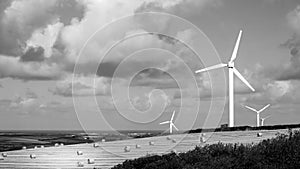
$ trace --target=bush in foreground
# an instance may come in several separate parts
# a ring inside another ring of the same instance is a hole
[[[189,152],[177,154],[173,153],[160,156],[156,155],[148,157],[143,157],[132,160],[127,160],[121,164],[117,165],[112,169],[228,169],[242,168],[240,169],[252,168],[275,169],[273,168],[288,169],[296,169],[300,168],[300,132],[298,131],[289,135],[280,135],[272,139],[265,140],[257,144],[250,145],[238,144],[226,144],[220,143],[211,145],[207,145],[203,147],[197,147]]]

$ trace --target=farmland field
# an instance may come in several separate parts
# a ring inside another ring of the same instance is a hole
[[[60,146],[58,147],[51,147],[32,149],[23,150],[7,151],[7,156],[0,160],[0,168],[69,168],[110,168],[115,165],[121,163],[127,159],[132,159],[147,155],[148,154],[165,154],[172,151],[181,152],[185,152],[199,146],[206,144],[211,144],[220,142],[227,143],[246,143],[248,144],[257,143],[264,139],[273,138],[279,133],[287,133],[288,131],[284,129],[280,130],[258,131],[242,131],[226,132],[206,133],[205,138],[207,143],[200,143],[200,134],[182,134],[167,136],[161,136],[117,141],[107,142],[99,142],[99,147],[94,147],[92,143]],[[94,164],[88,164],[87,159],[94,159]],[[30,154],[36,155],[35,159],[30,159]],[[82,162],[83,166],[79,167],[77,162]],[[258,132],[262,133],[262,137],[257,137]],[[81,151],[83,155],[77,155],[77,151]],[[124,148],[126,145],[129,151],[125,152]],[[138,149],[135,145],[139,145]],[[149,144],[150,141],[152,145]]]

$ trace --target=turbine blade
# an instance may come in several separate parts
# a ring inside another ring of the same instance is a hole
[[[247,108],[255,112],[257,112],[257,110],[248,106],[244,106]]]
[[[267,105],[260,110],[258,111],[261,112],[263,111],[270,106],[270,104]]]
[[[228,65],[226,64],[223,63],[219,64],[205,68],[195,71],[195,73],[201,73],[202,72],[211,70],[220,68],[225,67]]]
[[[173,122],[172,125],[178,132],[179,130],[174,124]]]
[[[234,66],[233,71],[238,78],[244,83],[254,92],[255,90],[249,83],[240,73]]]
[[[174,117],[175,113],[175,110],[174,110],[170,121],[173,122]]]
[[[231,58],[229,62],[232,62],[236,59],[239,46],[242,34],[242,30],[240,30],[238,37],[236,41],[236,43],[232,54]]]
[[[160,125],[165,124],[171,123],[168,121],[163,122],[159,123]]]

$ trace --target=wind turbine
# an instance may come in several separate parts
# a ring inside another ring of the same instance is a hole
[[[264,121],[271,116],[269,114],[269,116],[262,118],[261,119],[261,126],[264,126]]]
[[[174,125],[173,121],[175,113],[175,110],[174,110],[171,118],[170,121],[161,122],[160,125],[165,124],[169,124],[169,129],[170,127],[169,131],[170,129],[170,134],[172,134],[172,130],[173,126],[177,131],[179,131],[177,127]]]
[[[247,109],[251,110],[257,113],[257,117],[256,115],[257,121],[257,127],[261,126],[260,125],[259,123],[260,117],[260,113],[270,106],[270,104],[267,105],[262,108],[263,109],[257,110],[251,107],[247,106],[244,107],[249,108]]]
[[[228,83],[229,93],[229,127],[234,127],[234,74],[244,83],[254,92],[255,90],[241,74],[235,67],[234,62],[237,56],[239,46],[242,34],[242,30],[240,30],[235,46],[233,50],[231,58],[227,64],[225,63],[223,63],[212,66],[202,69],[195,71],[195,73],[198,73],[215,69],[220,68],[227,67],[229,72],[228,80],[229,84]]]

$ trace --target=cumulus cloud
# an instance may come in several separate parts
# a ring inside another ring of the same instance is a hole
[[[143,95],[133,97],[131,100],[131,102],[135,108],[141,111],[145,111],[151,108],[151,106],[156,105],[163,103],[165,108],[171,104],[171,100],[169,96],[166,93],[162,92],[156,92],[154,91],[156,90],[152,91]]]
[[[274,81],[263,85],[263,90],[254,94],[242,99],[241,101],[247,103],[262,104],[266,104],[270,103],[274,104],[283,103],[293,103],[297,102],[298,99],[299,101],[300,94],[298,90],[299,90],[300,86],[298,82],[286,81]]]
[[[289,25],[294,32],[294,35],[284,43],[281,46],[288,49],[290,52],[291,57],[288,63],[285,64],[282,68],[277,78],[277,80],[300,80],[300,6],[297,6],[294,10],[289,13],[288,13],[287,17]]]
[[[62,81],[57,82],[57,84],[55,88],[49,89],[49,91],[56,95],[65,96],[63,97],[82,96],[86,96],[103,95],[107,95],[109,92],[110,79],[103,77],[95,77],[91,75],[89,76],[88,76],[79,75],[74,78],[73,82],[72,77],[68,77],[68,78]],[[94,79],[95,81],[95,87],[94,84]]]
[[[52,0],[47,1],[37,0],[16,0],[9,3],[4,3],[0,6],[3,11],[0,16],[0,20],[1,24],[0,29],[0,40],[1,38],[0,48],[1,60],[5,62],[6,66],[0,70],[1,77],[9,77],[30,80],[41,80],[54,79],[58,77],[58,74],[64,74],[63,70],[59,68],[63,63],[63,48],[57,49],[55,44],[59,41],[60,32],[63,26],[70,24],[71,20],[75,19],[80,20],[83,15],[85,7],[81,2],[69,0],[62,1]],[[60,59],[52,58],[52,55],[59,55]],[[22,62],[41,62],[37,63],[20,63]],[[8,70],[4,70],[8,67]]]
[[[300,33],[300,5],[298,5],[293,11],[289,12],[287,16],[288,22],[292,29],[293,28],[296,32]]]
[[[16,56],[22,54],[19,52],[23,49],[20,49],[20,45],[24,45],[25,41],[30,38],[33,31],[38,28],[41,28],[55,21],[56,16],[50,13],[49,9],[54,7],[57,1],[53,0],[50,0],[46,2],[42,1],[38,1],[32,0],[30,1],[23,0],[19,1],[13,1],[9,7],[5,9],[3,17],[1,21],[1,36],[3,40],[3,43],[1,43],[0,48],[1,53],[9,55]]]
[[[60,66],[54,63],[48,63],[50,64],[45,63],[31,62],[21,62],[19,57],[11,57],[0,55],[0,77],[3,78],[7,77],[16,78],[24,80],[47,80],[58,79],[62,77],[63,75]]]
[[[53,47],[58,38],[59,33],[63,26],[63,24],[59,22],[55,22],[57,23],[46,25],[48,26],[43,29],[39,29],[35,30],[30,38],[26,42],[26,48],[29,48],[42,47],[44,51],[43,52],[45,58],[49,58],[52,56],[53,52]]]
[[[22,114],[27,114],[35,112],[39,107],[40,105],[37,94],[32,91],[33,90],[28,89],[27,90],[24,97],[19,96],[15,96],[10,102],[9,109],[15,110],[16,111]]]
[[[203,7],[213,6],[214,7],[222,5],[221,1],[217,0],[200,0],[196,1],[192,0],[177,0],[173,1],[171,0],[163,1],[153,0],[155,1],[145,2],[135,10],[136,13],[143,12],[148,12],[152,11],[162,12],[162,11],[166,12],[180,16],[192,16],[196,14],[199,14],[199,10],[203,9]]]

